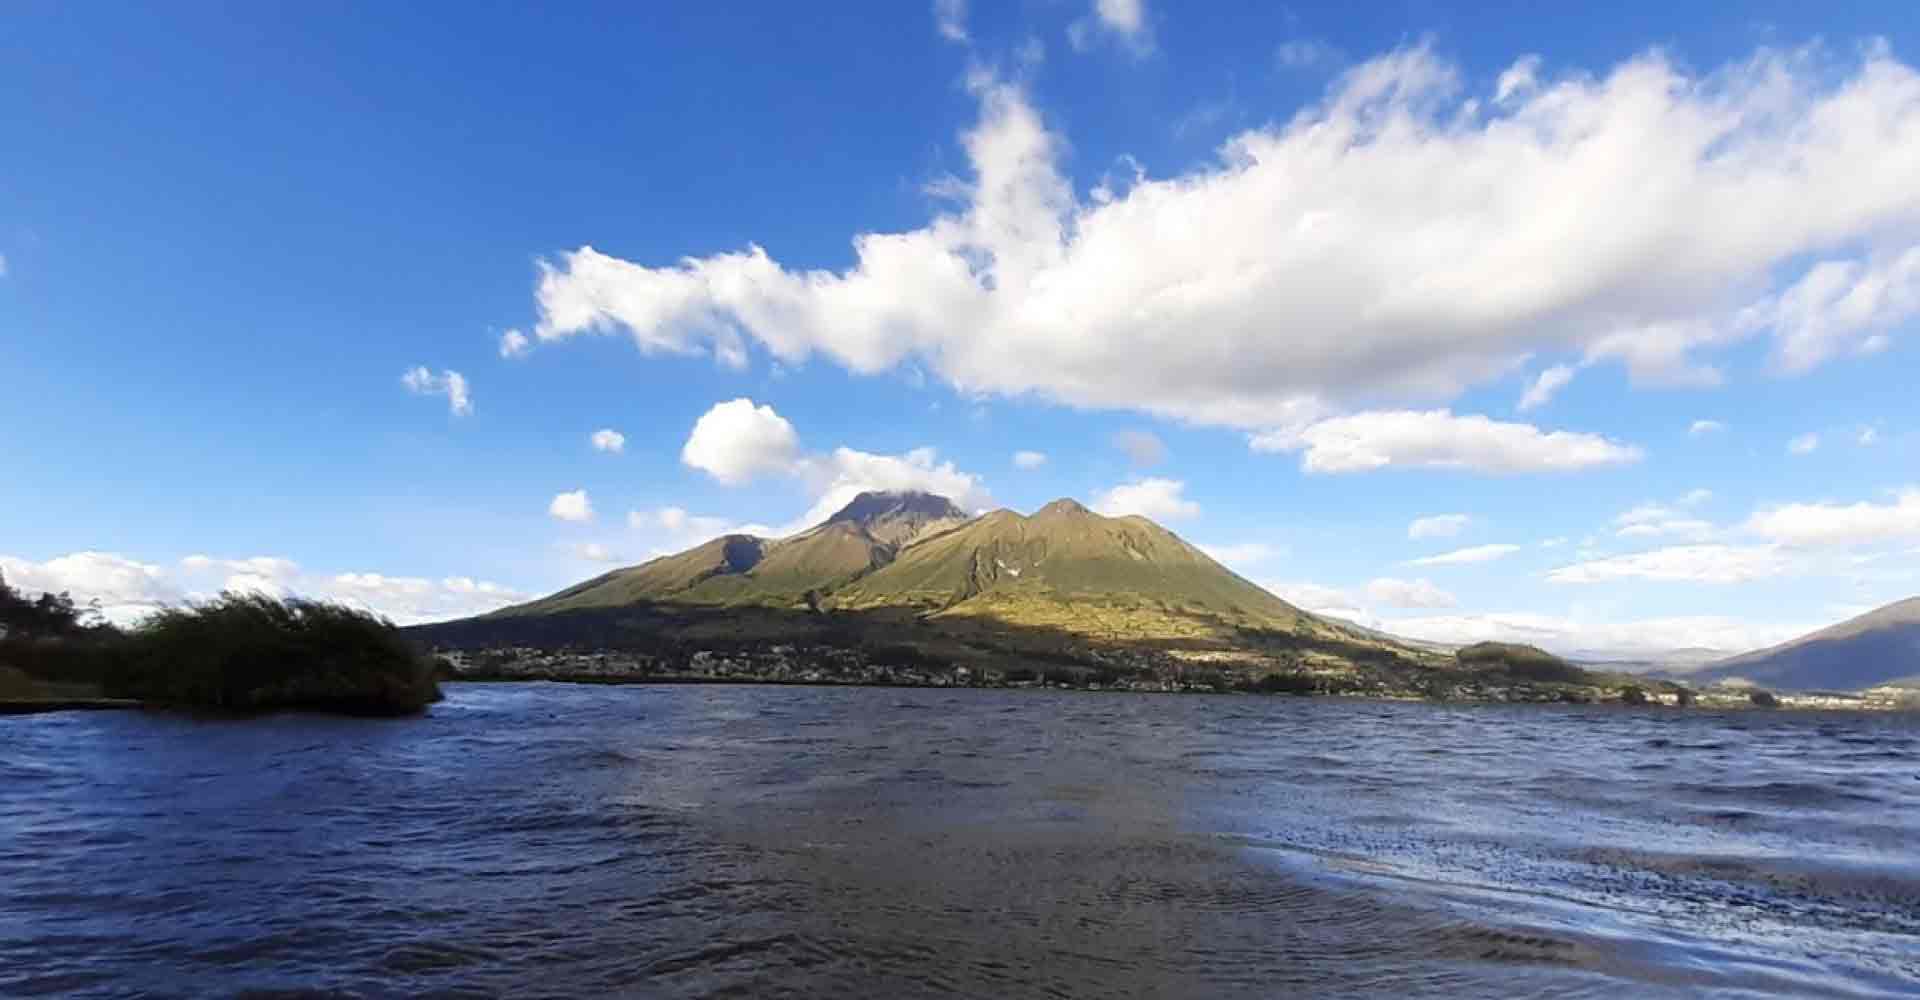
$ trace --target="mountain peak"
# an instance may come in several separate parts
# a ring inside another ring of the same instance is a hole
[[[860,493],[844,507],[829,518],[827,523],[852,522],[864,525],[883,518],[904,517],[926,520],[962,519],[967,515],[948,498],[927,492],[908,490],[904,491],[870,491]]]
[[[1083,516],[1091,513],[1085,506],[1070,498],[1059,498],[1047,504],[1036,512],[1035,516],[1048,515],[1070,515]]]

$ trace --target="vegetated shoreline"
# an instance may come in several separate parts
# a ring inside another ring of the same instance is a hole
[[[0,714],[140,708],[239,717],[289,710],[372,716],[416,716],[441,698],[433,661],[389,620],[367,611],[333,603],[228,592],[212,600],[162,608],[127,630],[99,620],[62,593],[27,599],[0,579]]]
[[[1564,690],[1557,687],[1530,687],[1520,696],[1466,693],[1437,695],[1415,691],[1311,690],[1262,690],[1257,682],[1223,686],[1199,684],[1119,685],[1062,683],[1044,680],[1022,681],[937,678],[846,679],[683,673],[523,672],[471,670],[441,673],[444,682],[488,684],[554,683],[587,686],[650,686],[657,685],[811,687],[964,690],[1061,691],[1082,693],[1156,695],[1285,696],[1367,701],[1421,702],[1433,704],[1471,706],[1520,704],[1541,705],[1590,705],[1634,709],[1712,712],[1777,711],[1868,712],[1920,711],[1920,700],[1899,701],[1846,693],[1762,692],[1774,701],[1755,700],[1753,691],[1737,688],[1697,691],[1692,701],[1634,700],[1620,692],[1637,686]]]
[[[1920,711],[1920,702],[1905,703],[1846,694],[1775,692],[1776,705],[1757,705],[1746,691],[1735,689],[1685,705],[1657,700],[1634,702],[1619,698],[1433,696],[1415,692],[1371,693],[1352,691],[1262,691],[1253,686],[1129,687],[1039,681],[946,683],[927,680],[858,680],[668,674],[462,673],[443,677],[448,682],[484,684],[555,683],[588,686],[650,686],[655,685],[809,687],[900,689],[1050,691],[1098,694],[1157,695],[1283,696],[1365,701],[1388,701],[1470,706],[1522,704],[1543,705],[1596,705],[1627,709],[1738,712],[1768,710],[1842,712]],[[215,711],[189,704],[102,697],[0,698],[0,716],[79,711],[163,711],[241,720],[269,715],[310,713],[372,718],[396,718],[393,712],[343,713],[334,709],[292,705],[254,711]]]

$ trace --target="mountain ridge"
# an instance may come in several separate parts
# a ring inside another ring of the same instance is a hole
[[[971,655],[983,650],[1072,659],[1115,655],[1220,668],[1282,670],[1342,669],[1376,661],[1431,665],[1449,658],[1436,648],[1310,614],[1240,576],[1145,516],[1104,516],[1067,497],[1025,515],[1004,508],[969,517],[944,497],[913,491],[863,493],[817,525],[780,539],[730,534],[637,565],[616,569],[556,593],[475,618],[423,627],[423,634],[507,644],[536,635],[542,644],[661,644],[746,640],[842,646],[911,645],[930,655]]]
[[[963,613],[990,613],[1017,621],[1029,616],[1057,623],[1069,617],[1056,608],[1034,617],[1032,605],[1132,599],[1171,613],[1183,611],[1261,628],[1289,628],[1312,622],[1345,633],[1252,584],[1152,520],[1136,516],[1106,517],[1067,497],[1052,501],[1028,516],[1003,508],[970,518],[947,498],[917,491],[864,491],[820,524],[779,540],[727,534],[680,552],[613,571],[541,599],[493,612],[493,618],[654,602],[860,610],[905,607],[922,614],[946,614],[974,601]]]

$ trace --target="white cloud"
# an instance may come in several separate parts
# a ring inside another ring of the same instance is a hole
[[[798,435],[793,426],[770,406],[757,406],[748,398],[739,398],[713,406],[698,419],[682,451],[682,460],[686,465],[704,471],[725,485],[742,485],[764,473],[790,473],[800,456]]]
[[[1543,431],[1531,424],[1498,422],[1479,415],[1464,416],[1438,411],[1370,411],[1318,421],[1300,429],[1256,434],[1249,441],[1255,451],[1305,451],[1301,466],[1308,472],[1338,473],[1368,471],[1394,466],[1469,470],[1493,473],[1563,471],[1635,462],[1643,456],[1640,449],[1590,434],[1562,431]]]
[[[1859,429],[1856,438],[1856,444],[1861,447],[1870,447],[1878,442],[1878,430],[1871,426],[1864,426]]]
[[[1920,312],[1920,245],[1898,253],[1819,262],[1779,295],[1756,305],[1743,316],[1744,322],[1757,328],[1771,328],[1775,335],[1773,363],[1786,372],[1802,372],[1845,352],[1871,353],[1887,346],[1889,333]]]
[[[1365,593],[1368,599],[1376,604],[1405,608],[1451,608],[1456,606],[1457,602],[1454,596],[1426,579],[1406,580],[1391,578],[1377,578],[1366,584]]]
[[[549,505],[548,512],[555,519],[573,522],[585,522],[593,519],[594,513],[591,502],[586,490],[580,489],[555,495]]]
[[[1368,615],[1356,598],[1342,589],[1310,582],[1283,582],[1261,583],[1265,589],[1293,605],[1311,612],[1356,621]]]
[[[1520,550],[1520,546],[1512,544],[1488,544],[1458,549],[1436,555],[1408,560],[1405,565],[1414,566],[1422,566],[1476,564],[1497,560]]]
[[[933,0],[933,12],[937,31],[943,38],[956,43],[965,43],[969,41],[967,26],[967,0]]]
[[[690,514],[685,509],[675,506],[669,506],[650,511],[633,511],[628,514],[628,527],[636,531],[660,531],[666,534],[671,547],[669,551],[688,547],[723,535],[742,534],[760,537],[774,537],[778,532],[774,528],[758,523],[741,523],[725,518]]]
[[[1527,387],[1517,405],[1517,409],[1522,412],[1530,411],[1549,402],[1557,392],[1571,382],[1576,370],[1568,365],[1556,365],[1542,371]]]
[[[1677,509],[1659,504],[1643,504],[1625,512],[1615,518],[1616,534],[1621,537],[1677,537],[1693,540],[1703,540],[1715,534],[1717,529],[1711,522],[1690,516]],[[1682,499],[1683,504],[1696,495],[1691,493]]]
[[[408,390],[419,395],[444,395],[448,400],[450,411],[455,417],[471,415],[473,411],[468,382],[460,373],[448,370],[436,375],[421,365],[402,374],[401,381]]]
[[[620,453],[624,451],[626,439],[622,433],[612,429],[602,429],[594,432],[590,437],[591,446],[598,451],[613,453]]]
[[[446,577],[438,580],[417,577],[389,576],[377,573],[342,573],[329,578],[309,580],[293,588],[304,596],[336,601],[379,613],[402,625],[450,619],[480,614],[526,600],[528,595],[502,585],[461,576]]]
[[[1688,430],[1688,434],[1695,437],[1723,432],[1727,427],[1724,423],[1714,420],[1701,419],[1693,421]]]
[[[1138,515],[1157,521],[1179,520],[1197,516],[1200,512],[1199,504],[1184,497],[1185,482],[1163,478],[1146,478],[1111,488],[1095,495],[1093,509],[1106,516]]]
[[[1718,544],[1693,544],[1661,548],[1639,553],[1595,559],[1557,568],[1547,573],[1547,579],[1554,583],[1590,584],[1632,579],[1723,584],[1741,583],[1784,575],[1793,568],[1774,546],[1742,546]]]
[[[1416,539],[1455,537],[1473,521],[1470,515],[1456,513],[1421,517],[1411,521],[1406,532],[1409,539]]]
[[[875,454],[841,446],[826,454],[804,454],[794,427],[769,406],[758,406],[743,398],[716,405],[698,420],[682,451],[683,463],[705,471],[724,484],[739,485],[765,472],[795,478],[805,483],[816,500],[802,518],[780,530],[784,534],[810,527],[837,511],[861,492],[918,490],[941,495],[967,510],[978,510],[992,498],[977,476],[959,471],[951,461],[940,461],[935,449],[924,447],[899,455]]]
[[[1541,64],[1540,56],[1530,54],[1522,57],[1500,75],[1497,80],[1494,97],[1496,103],[1504,105],[1516,98],[1529,94],[1538,89],[1538,74]]]
[[[1147,431],[1135,430],[1128,430],[1115,433],[1112,439],[1114,446],[1126,454],[1130,462],[1137,466],[1146,467],[1156,465],[1167,457],[1167,448],[1157,435]]]
[[[291,595],[291,591],[277,579],[246,573],[232,574],[224,581],[221,587],[223,592],[260,595],[276,599],[284,599]]]
[[[1763,537],[1792,546],[1846,546],[1920,538],[1920,487],[1909,487],[1898,492],[1890,504],[1863,502],[1846,505],[1819,503],[1801,503],[1776,506],[1756,511],[1745,524],[1746,530]]]
[[[306,576],[292,560],[269,556],[234,559],[197,555],[180,560],[182,578],[171,575],[162,567],[107,553],[79,552],[38,563],[0,555],[0,568],[12,585],[31,591],[69,591],[80,604],[98,600],[106,617],[127,625],[166,604],[175,604],[219,590],[260,593],[275,597],[300,596],[340,601],[383,613],[403,624],[482,613],[526,598],[524,594],[499,585],[457,576],[438,583],[424,579],[350,573],[333,576]]]
[[[1682,495],[1678,502],[1682,507],[1695,507],[1712,499],[1713,493],[1710,489],[1696,488]]]
[[[1094,11],[1103,25],[1112,30],[1127,35],[1137,34],[1146,28],[1145,0],[1094,0]]]
[[[124,623],[182,596],[160,566],[141,562],[113,553],[82,551],[36,562],[17,557],[0,556],[0,570],[11,587],[28,593],[67,592],[81,605],[98,600],[103,613],[113,620]]]
[[[201,554],[194,554],[183,558],[180,565],[187,570],[197,572],[217,569],[237,574],[254,576],[271,580],[284,580],[299,573],[299,565],[291,560],[269,556],[258,556],[241,559],[216,558]]]
[[[1012,460],[1014,465],[1019,469],[1030,470],[1039,468],[1047,463],[1048,457],[1045,453],[1028,450],[1021,450],[1014,453]]]
[[[531,346],[529,338],[522,332],[516,329],[509,329],[501,336],[499,344],[499,355],[503,358],[517,358],[525,356],[529,351]]]
[[[1284,551],[1266,543],[1250,542],[1221,545],[1213,545],[1201,544],[1196,546],[1213,560],[1229,566],[1241,567],[1254,565],[1265,562]]]
[[[1722,617],[1696,616],[1602,622],[1538,614],[1509,612],[1468,615],[1408,617],[1375,622],[1375,626],[1402,636],[1460,645],[1483,641],[1527,642],[1564,656],[1612,659],[1657,659],[1679,653],[1687,659],[1698,661],[1715,654],[1730,654],[1773,645],[1809,631],[1812,626],[1788,623],[1756,623]]]
[[[1417,580],[1408,589],[1395,586],[1407,581],[1375,580],[1366,585],[1359,596],[1340,588],[1305,582],[1269,582],[1263,586],[1287,601],[1312,612],[1337,617],[1403,637],[1455,645],[1486,641],[1527,642],[1566,656],[1596,659],[1649,659],[1696,663],[1720,656],[1773,645],[1812,630],[1812,625],[1779,622],[1757,623],[1722,617],[1698,616],[1609,621],[1518,612],[1436,615],[1384,616],[1368,605],[1391,606],[1401,597],[1439,600],[1445,592],[1427,593]]]
[[[1792,438],[1787,445],[1787,450],[1790,454],[1797,455],[1809,454],[1818,449],[1820,442],[1820,434],[1809,432]]]
[[[1468,91],[1460,71],[1423,48],[1399,50],[1348,69],[1315,106],[1227,141],[1217,160],[1168,177],[1146,174],[1082,200],[1059,164],[1066,148],[1019,86],[975,74],[980,122],[963,136],[969,174],[943,187],[951,206],[918,230],[858,235],[847,271],[788,270],[758,247],[653,266],[615,259],[586,246],[546,263],[538,288],[539,339],[624,331],[646,352],[707,353],[742,363],[749,343],[789,366],[817,354],[862,374],[912,363],[970,393],[1039,397],[1079,407],[1134,410],[1199,423],[1261,431],[1360,406],[1436,405],[1553,352],[1622,359],[1637,380],[1700,382],[1715,375],[1703,355],[1766,328],[1738,318],[1810,260],[1847,245],[1912,246],[1920,227],[1920,75],[1878,44],[1844,57],[1818,49],[1772,50],[1696,75],[1655,51],[1596,73],[1576,70],[1509,87],[1500,105]],[[1788,323],[1772,335],[1788,344],[1799,329]],[[1795,206],[1792,212],[1753,212],[1754,204]]]
[[[992,496],[976,476],[959,471],[951,461],[939,461],[935,448],[916,448],[902,455],[875,454],[840,446],[827,455],[808,458],[800,464],[801,474],[817,497],[812,507],[788,531],[797,531],[825,520],[861,493],[871,491],[923,491],[945,497],[971,513],[989,505]]]
[[[1093,0],[1091,13],[1069,25],[1067,34],[1070,42],[1076,50],[1084,50],[1090,47],[1097,36],[1103,34],[1119,40],[1136,55],[1146,55],[1153,50],[1153,40],[1145,8],[1145,0]]]

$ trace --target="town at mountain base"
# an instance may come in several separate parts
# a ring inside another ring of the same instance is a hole
[[[1405,640],[1305,612],[1246,580],[1153,521],[1138,516],[1106,517],[1064,498],[1026,516],[1004,509],[972,517],[941,496],[902,492],[862,494],[820,525],[782,539],[728,534],[674,555],[610,572],[545,598],[478,617],[410,629],[442,656],[452,678],[620,681],[678,680],[1060,687],[1165,691],[1248,691],[1501,701],[1699,703],[1699,696],[1675,681],[1585,670],[1533,647],[1487,644],[1454,651]],[[1706,697],[1743,706],[1757,703],[1750,692]]]

